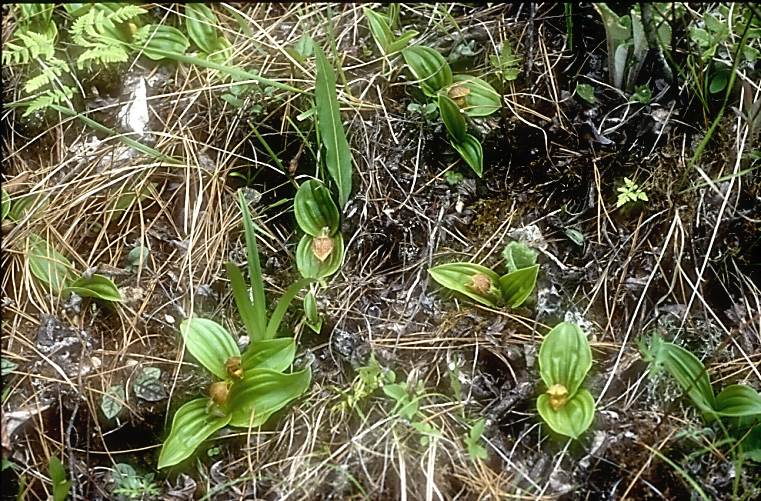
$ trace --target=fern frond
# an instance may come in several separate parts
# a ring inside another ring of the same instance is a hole
[[[3,49],[2,54],[2,64],[5,66],[10,65],[13,61],[17,64],[25,63],[24,64],[29,63],[30,57],[29,51],[26,47],[22,47],[9,42],[8,42]]]
[[[64,87],[60,90],[49,90],[47,91],[30,102],[23,116],[25,117],[38,110],[46,108],[52,104],[56,104],[67,99],[71,99],[74,93],[73,89],[69,87]]]
[[[75,22],[72,24],[71,31],[72,35],[77,36],[77,35],[81,36],[85,31],[85,27],[91,24],[91,20],[89,18],[93,14],[92,10],[87,13],[77,18]]]
[[[128,55],[126,51],[120,46],[100,44],[87,50],[78,57],[77,62],[77,66],[81,71],[86,65],[89,69],[94,61],[103,64],[123,62],[127,61]]]
[[[36,59],[43,55],[46,60],[52,58],[54,54],[54,41],[45,35],[29,31],[25,32],[27,33],[18,32],[18,36],[29,50],[33,59]]]
[[[147,14],[148,11],[140,7],[133,5],[129,5],[122,7],[117,10],[109,16],[113,21],[118,22],[124,22],[143,14]]]

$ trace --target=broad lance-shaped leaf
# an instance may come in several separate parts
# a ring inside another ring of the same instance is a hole
[[[540,372],[542,379],[548,388],[557,385],[563,385],[568,391],[568,400],[572,399],[592,366],[592,354],[585,334],[577,324],[562,322],[552,329],[547,335],[542,343],[539,353],[539,360]]]
[[[188,352],[210,371],[220,379],[227,379],[225,364],[230,357],[241,357],[239,349],[231,335],[221,326],[212,320],[200,318],[191,318],[183,321],[180,327],[180,331],[185,339],[185,345]]]
[[[412,46],[401,51],[405,61],[410,68],[413,74],[420,83],[421,88],[428,97],[432,97],[440,90],[447,86],[451,85],[453,79],[451,69],[449,65],[441,54],[432,48],[421,46]]]
[[[232,419],[231,415],[220,417],[208,414],[206,410],[208,399],[203,398],[193,400],[183,405],[176,413],[173,420],[170,434],[163,445],[158,462],[158,468],[164,468],[177,464],[191,456],[198,446],[215,432],[227,425]]]
[[[514,308],[519,306],[526,301],[534,289],[538,277],[539,263],[528,268],[519,269],[503,276],[499,280],[500,287],[504,301]]]
[[[279,338],[252,342],[248,349],[243,353],[241,362],[244,371],[256,369],[270,369],[276,371],[281,372],[288,368],[294,360],[296,349],[295,340],[292,338]]]
[[[28,239],[28,258],[29,268],[32,274],[38,279],[49,286],[52,293],[56,295],[63,289],[71,284],[73,280],[72,264],[69,260],[55,250],[55,248],[47,241],[34,234],[29,234]]]
[[[299,227],[306,233],[314,237],[319,237],[325,227],[329,229],[328,236],[334,235],[339,226],[340,216],[337,208],[331,197],[330,192],[321,182],[314,180],[308,180],[299,187],[294,199],[294,212]]]
[[[309,386],[311,379],[311,369],[307,368],[303,371],[291,374],[284,374],[268,369],[255,369],[245,372],[244,379],[233,385],[228,403],[231,418],[229,426],[257,428],[266,422],[270,416],[284,407],[290,402],[304,393]]]
[[[441,93],[438,97],[438,104],[442,119],[448,131],[452,137],[455,143],[460,143],[465,139],[466,131],[466,123],[458,105],[450,98]]]
[[[63,289],[64,295],[72,291],[81,297],[92,297],[103,300],[113,302],[118,302],[122,300],[121,294],[112,280],[102,275],[94,274],[91,278],[81,277],[71,283],[71,285]]]
[[[556,410],[551,405],[549,396],[546,393],[539,396],[537,402],[537,408],[540,415],[552,430],[556,433],[576,439],[590,427],[594,417],[594,401],[590,393],[584,389],[580,389],[573,398],[568,399],[563,406]]]
[[[464,139],[458,143],[453,140],[451,142],[452,146],[460,155],[474,172],[481,178],[483,171],[483,153],[482,146],[478,140],[473,136],[469,134],[465,134]]]
[[[343,129],[339,106],[336,94],[336,81],[333,67],[329,63],[324,53],[320,47],[315,44],[314,49],[316,60],[315,96],[318,125],[323,143],[325,144],[326,154],[325,163],[328,171],[338,187],[340,207],[344,207],[348,201],[352,186],[352,161],[350,148]]]
[[[457,262],[439,265],[428,270],[429,275],[442,286],[463,294],[480,303],[495,308],[495,302],[500,301],[499,292],[497,288],[499,281],[499,275],[486,267],[477,264]]]
[[[716,396],[715,409],[718,415],[735,417],[748,416],[758,416],[761,420],[761,395],[751,387],[737,384],[734,384],[727,387]]]

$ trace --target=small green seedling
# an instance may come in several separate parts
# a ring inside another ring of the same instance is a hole
[[[623,178],[625,185],[618,188],[619,193],[616,205],[617,209],[631,202],[644,201],[648,201],[648,197],[645,191],[643,190],[636,184],[628,178]]]
[[[582,99],[591,105],[593,105],[596,103],[596,99],[594,95],[595,89],[593,85],[582,83],[577,83],[576,88],[576,94]]]
[[[367,17],[369,26],[374,39],[375,40],[383,55],[388,56],[406,48],[412,38],[418,35],[418,31],[414,30],[407,30],[397,38],[393,33],[390,27],[391,23],[390,17],[364,7],[365,16]]]
[[[528,299],[535,287],[540,265],[536,263],[536,253],[531,250],[523,243],[511,242],[504,250],[503,255],[505,256],[509,273],[500,276],[492,270],[483,266],[471,263],[459,262],[444,264],[429,269],[430,276],[437,282],[445,287],[460,293],[482,304],[492,307],[504,303],[514,308],[520,306]]]
[[[710,421],[720,417],[733,417],[761,419],[761,395],[749,386],[736,384],[730,385],[723,389],[718,395],[714,394],[709,375],[704,366],[697,357],[683,347],[665,341],[656,334],[652,338],[651,345],[648,349],[643,338],[637,340],[638,345],[643,354],[643,361],[652,363],[649,375],[652,379],[663,367],[674,377],[706,419]]]
[[[131,465],[124,463],[117,463],[111,470],[111,476],[115,485],[112,491],[113,494],[123,496],[131,500],[142,500],[154,496],[158,496],[160,492],[154,479],[154,473],[149,473],[143,476],[139,475]]]
[[[66,472],[60,460],[56,456],[51,456],[49,463],[49,468],[51,480],[53,485],[52,494],[53,501],[64,501],[68,496],[69,491],[74,482],[70,480],[66,480]]]
[[[210,398],[195,399],[181,406],[173,418],[171,431],[162,448],[158,463],[159,469],[172,466],[190,457],[197,447],[214,433],[225,426],[248,428],[256,428],[264,424],[270,417],[306,391],[311,380],[311,368],[293,373],[284,373],[294,361],[296,347],[294,338],[276,338],[278,329],[289,304],[299,291],[310,283],[311,279],[301,279],[287,289],[268,321],[263,282],[253,224],[244,195],[240,190],[238,194],[242,212],[247,247],[251,296],[239,268],[230,262],[225,263],[231,283],[236,304],[251,341],[249,348],[242,354],[232,335],[222,326],[211,320],[199,318],[185,319],[180,327],[187,351],[202,365],[219,379],[209,389]]]
[[[469,437],[464,439],[465,442],[468,448],[468,453],[472,461],[476,461],[477,457],[483,460],[487,459],[487,450],[478,442],[481,440],[485,424],[485,418],[482,418],[473,424],[469,433]]]
[[[501,79],[503,84],[516,79],[520,73],[520,57],[513,54],[509,41],[505,40],[502,47],[501,52],[499,56],[491,54],[489,57],[490,62],[497,71]]]
[[[304,318],[302,322],[313,331],[318,334],[320,333],[323,323],[323,318],[321,317],[317,308],[316,301],[314,293],[311,290],[305,297],[303,306],[304,308]]]
[[[592,354],[586,336],[577,324],[563,322],[551,330],[544,339],[539,351],[539,364],[541,377],[547,387],[547,391],[538,397],[537,408],[540,415],[550,428],[556,433],[576,439],[589,428],[594,417],[594,401],[590,393],[580,387],[592,365]]]

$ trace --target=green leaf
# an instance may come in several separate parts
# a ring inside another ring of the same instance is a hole
[[[42,204],[36,212],[32,219],[37,219],[44,214],[44,210],[49,204],[49,200],[46,193],[34,193],[25,196],[15,201],[12,205],[8,214],[9,218],[15,221],[21,220],[39,204]]]
[[[198,3],[190,3],[185,5],[186,23],[186,28],[191,40],[205,53],[210,54],[217,50],[217,32],[216,27],[218,23],[216,16],[210,8],[204,4]]]
[[[547,394],[540,395],[537,401],[537,408],[540,415],[552,430],[556,433],[576,439],[590,427],[594,417],[594,401],[590,393],[586,389],[582,389],[577,392],[575,396],[567,400],[565,404],[557,410],[553,409]]]
[[[278,372],[282,372],[290,366],[294,360],[296,349],[295,339],[291,338],[279,338],[260,341],[252,342],[248,349],[243,353],[241,363],[244,371],[256,369],[270,369]]]
[[[344,207],[348,201],[352,186],[352,162],[351,153],[342,124],[336,92],[336,82],[334,70],[320,47],[315,44],[314,48],[316,59],[317,74],[315,84],[315,96],[318,126],[326,151],[325,163],[328,171],[338,187],[340,207]]]
[[[145,44],[142,48],[144,54],[152,60],[160,60],[168,56],[164,53],[167,52],[179,55],[184,55],[190,44],[187,38],[177,29],[166,25],[147,25],[138,29],[135,36],[136,40]]]
[[[252,340],[257,336],[263,336],[266,330],[267,322],[265,296],[257,245],[257,241],[253,223],[246,200],[241,190],[239,190],[238,195],[245,232],[251,291],[253,298],[253,307],[254,311],[253,318],[255,325],[253,332],[249,332]],[[236,298],[236,303],[241,310],[241,305]]]
[[[1,370],[0,375],[4,377],[6,375],[18,368],[18,364],[15,363],[5,358],[1,358],[0,361]]]
[[[485,424],[485,418],[481,418],[473,424],[470,430],[469,437],[464,439],[467,446],[469,455],[474,462],[478,458],[485,460],[487,457],[487,452],[485,448],[478,443],[482,436]]]
[[[591,105],[595,105],[596,101],[594,94],[595,89],[592,85],[583,83],[576,83],[576,92],[578,96]]]
[[[568,392],[568,400],[572,399],[592,366],[592,352],[585,334],[577,324],[562,322],[555,327],[547,334],[539,350],[539,364],[541,377],[548,388],[558,384],[564,386]]]
[[[393,42],[389,44],[388,49],[386,55],[390,55],[400,51],[406,48],[410,41],[412,39],[417,36],[419,32],[415,30],[407,30],[401,35]]]
[[[500,288],[505,302],[514,308],[519,306],[525,302],[531,294],[535,286],[538,274],[539,264],[526,268],[520,269],[502,276],[499,280]]]
[[[1,203],[1,215],[0,220],[5,220],[9,213],[11,208],[11,201],[10,197],[4,189],[0,192],[2,193],[1,198],[2,202]]]
[[[438,105],[443,122],[453,139],[453,144],[463,142],[466,134],[466,123],[458,105],[450,98],[443,94],[438,94]]]
[[[102,399],[101,405],[100,407],[106,419],[112,419],[122,410],[125,399],[125,390],[123,385],[116,385],[108,388],[105,393]]]
[[[188,318],[181,323],[180,330],[185,340],[185,346],[189,353],[200,363],[220,379],[227,379],[225,364],[230,357],[240,357],[241,355],[238,347],[231,335],[221,326],[212,320],[199,318]]]
[[[233,416],[229,415],[219,417],[206,413],[207,399],[202,398],[193,400],[183,405],[176,413],[173,420],[170,434],[164,443],[159,457],[158,464],[159,469],[175,465],[191,456],[195,450],[200,444],[214,433],[228,424]]]
[[[321,182],[314,180],[309,180],[301,184],[294,198],[294,210],[296,219],[299,226],[304,232],[314,237],[318,237],[322,235],[324,229],[328,228],[327,236],[333,236],[338,229],[340,220],[339,211],[332,199],[329,191]]]
[[[649,375],[651,379],[660,369],[665,367],[670,374],[674,377],[683,389],[690,388],[688,394],[694,403],[702,412],[709,413],[713,412],[716,407],[716,402],[707,371],[703,371],[704,366],[694,355],[687,350],[675,344],[664,341],[655,333],[652,337],[651,346],[649,350],[645,347],[644,340],[640,340],[638,344],[643,354],[643,361],[652,363]]]
[[[465,97],[466,106],[462,110],[471,117],[479,117],[488,116],[501,109],[501,99],[500,95],[492,86],[482,79],[468,75],[455,75],[453,78],[453,85],[461,85],[467,88],[469,92]]]
[[[304,323],[317,334],[320,333],[323,322],[323,320],[318,311],[314,294],[311,290],[306,296],[303,303],[304,313],[305,314]]]
[[[59,253],[46,241],[34,234],[29,234],[27,241],[28,257],[29,268],[31,272],[37,279],[50,286],[51,292],[56,295],[72,283],[74,275],[71,262]]]
[[[647,85],[642,85],[635,88],[635,93],[631,96],[630,101],[635,101],[645,105],[649,103],[653,94]]]
[[[483,170],[483,151],[480,142],[473,136],[469,134],[466,134],[462,142],[458,143],[451,141],[453,147],[477,175],[481,178]]]
[[[388,24],[388,18],[367,8],[363,8],[366,17],[372,34],[381,51],[384,55],[388,54],[388,50],[390,43],[394,41],[394,37],[392,34]]]
[[[330,254],[324,261],[320,261],[314,253],[312,249],[314,238],[310,235],[304,235],[301,239],[297,248],[296,259],[297,267],[303,277],[307,278],[318,279],[327,277],[335,273],[340,267],[343,258],[344,248],[344,244],[342,235],[339,231],[331,239],[334,246]]]
[[[566,228],[565,233],[572,242],[579,246],[583,247],[584,243],[584,237],[583,233],[577,230],[570,228]]]
[[[67,287],[62,290],[64,295],[73,292],[82,297],[91,297],[102,300],[112,302],[119,302],[123,300],[117,287],[111,279],[103,275],[95,274],[91,278],[81,277],[75,280]]]
[[[136,396],[142,399],[150,402],[154,402],[162,400],[167,397],[164,387],[160,379],[161,371],[158,367],[142,367],[135,379],[132,388]]]
[[[501,300],[497,286],[499,282],[499,275],[486,267],[472,263],[457,262],[439,265],[428,270],[429,275],[439,284],[449,289],[460,293],[480,303],[495,308],[495,303]],[[478,275],[485,275],[489,280],[491,285],[488,291],[478,283],[478,279],[473,278]]]
[[[507,245],[503,251],[503,256],[506,260],[506,264],[510,273],[521,269],[528,268],[536,264],[537,254],[527,246],[524,242],[512,241]]]
[[[256,317],[260,313],[254,307],[249,295],[248,288],[242,274],[239,269],[234,263],[226,261],[225,264],[231,284],[236,305],[244,325],[246,331],[252,341],[258,341],[262,339],[266,330],[259,327],[262,322]],[[263,322],[266,326],[266,315]]]
[[[232,426],[257,428],[266,422],[270,416],[304,393],[308,389],[311,379],[311,369],[307,368],[303,371],[291,374],[284,374],[268,369],[253,369],[246,372],[243,380],[233,385],[229,399],[230,415],[231,419],[229,423]]]
[[[715,409],[717,414],[724,416],[738,417],[745,416],[756,416],[761,418],[761,395],[751,387],[743,385],[735,384],[727,387],[716,396]]]
[[[291,302],[299,292],[313,281],[313,278],[305,277],[292,284],[281,297],[268,323],[265,339],[274,339],[277,335],[280,324]],[[335,244],[334,253],[342,256],[343,252],[343,241],[340,233],[332,240],[340,240],[340,244]],[[340,266],[340,257],[337,261]]]
[[[60,460],[56,456],[51,456],[49,466],[50,474],[53,486],[53,501],[64,501],[67,497],[70,489],[74,482],[66,480],[66,472]]]
[[[426,96],[432,97],[441,89],[452,84],[452,75],[451,68],[442,55],[430,47],[416,46],[405,48],[402,52],[405,61],[420,84],[421,88]]]

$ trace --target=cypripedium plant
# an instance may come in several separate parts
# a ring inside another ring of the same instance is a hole
[[[586,336],[577,324],[563,322],[551,330],[544,339],[539,352],[540,375],[547,387],[546,392],[538,397],[537,406],[539,414],[554,432],[576,439],[590,427],[594,416],[594,401],[590,393],[580,387],[592,365],[592,354]]]
[[[310,283],[311,279],[301,279],[287,289],[268,321],[267,317],[263,283],[253,224],[245,199],[239,191],[239,199],[243,215],[251,283],[251,295],[237,266],[230,262],[225,263],[229,274],[237,307],[251,341],[247,350],[242,354],[232,335],[223,327],[213,320],[198,318],[185,319],[180,328],[187,351],[202,365],[219,379],[209,387],[209,397],[196,399],[181,406],[174,417],[170,433],[160,453],[158,468],[164,468],[177,464],[191,456],[197,447],[214,433],[225,426],[253,428],[261,426],[275,413],[306,391],[311,380],[310,368],[294,373],[284,372],[292,365],[295,355],[295,340],[291,338],[276,338],[279,326],[289,304],[299,291]]]
[[[316,180],[308,180],[299,187],[294,200],[294,210],[296,219],[299,226],[305,233],[298,245],[296,256],[297,267],[302,275],[307,278],[322,279],[331,275],[337,271],[341,264],[343,258],[344,248],[343,238],[339,230],[340,217],[337,206],[333,201],[329,190],[320,182]]]
[[[428,270],[431,277],[440,284],[450,289],[460,293],[486,306],[495,307],[500,304],[504,303],[516,308],[528,299],[536,285],[539,267],[536,261],[537,257],[535,252],[531,250],[522,242],[511,242],[503,252],[509,273],[501,276],[487,267],[471,263],[458,262],[439,265]]]

